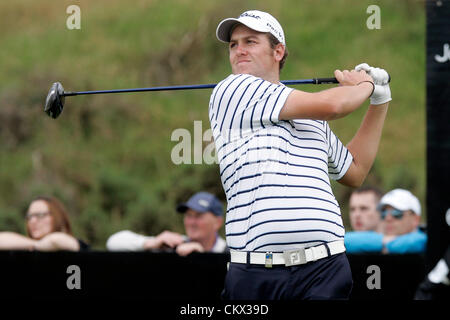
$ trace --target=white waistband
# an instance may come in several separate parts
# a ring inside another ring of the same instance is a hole
[[[288,266],[304,264],[313,261],[328,257],[345,251],[344,241],[335,241],[313,247],[285,251],[281,253],[263,252],[251,252],[230,250],[231,260],[232,263],[247,263],[247,255],[249,255],[249,263],[251,264],[264,265],[269,268],[273,265],[283,265]]]

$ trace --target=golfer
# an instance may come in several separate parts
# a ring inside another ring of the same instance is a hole
[[[344,232],[340,209],[330,186],[330,178],[352,187],[361,185],[373,164],[377,151],[390,97],[387,71],[362,64],[351,71],[336,70],[334,74],[341,86],[315,93],[309,93],[287,87],[280,83],[280,71],[287,57],[286,41],[283,29],[277,20],[269,14],[261,11],[246,11],[237,18],[224,19],[218,26],[216,33],[218,39],[229,44],[229,56],[232,74],[218,84],[210,96],[209,115],[220,166],[220,175],[227,199],[226,230],[227,244],[231,250],[231,262],[225,281],[223,299],[347,299],[352,287],[352,277],[343,242]],[[370,97],[371,103],[359,129],[346,147],[330,129],[327,121],[343,117],[360,107]]]

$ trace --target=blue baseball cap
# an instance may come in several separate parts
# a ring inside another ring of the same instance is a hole
[[[182,203],[177,206],[176,210],[180,213],[185,213],[189,209],[202,213],[206,212],[210,212],[217,216],[223,216],[223,207],[221,201],[214,195],[210,193],[206,192],[198,192],[191,197],[186,203]]]

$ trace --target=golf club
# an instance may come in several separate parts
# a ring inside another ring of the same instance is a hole
[[[121,93],[134,92],[157,91],[181,90],[196,89],[203,89],[214,88],[217,84],[186,85],[154,87],[143,88],[121,89],[109,90],[91,91],[69,92],[65,92],[61,82],[54,82],[48,93],[45,104],[44,111],[48,115],[55,119],[60,115],[63,110],[66,96],[86,95],[93,94]],[[285,80],[280,82],[286,85],[309,84],[322,84],[339,83],[335,78],[312,78],[314,79],[292,80]]]

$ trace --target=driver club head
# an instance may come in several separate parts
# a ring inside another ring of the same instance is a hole
[[[44,111],[46,113],[51,117],[55,119],[60,115],[63,110],[65,99],[64,93],[64,89],[61,84],[60,82],[55,82],[50,89],[47,96],[45,104]]]

